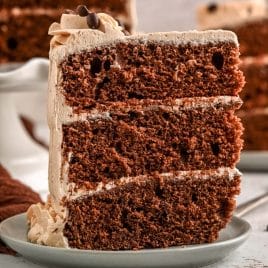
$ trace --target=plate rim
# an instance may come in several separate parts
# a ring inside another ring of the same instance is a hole
[[[0,238],[7,244],[6,239],[14,243],[19,244],[22,246],[25,246],[25,244],[30,248],[36,248],[40,249],[45,248],[46,250],[53,251],[67,252],[69,251],[76,252],[80,254],[90,254],[107,255],[114,254],[118,255],[129,254],[153,254],[151,253],[157,254],[165,252],[180,251],[188,251],[200,249],[207,249],[211,247],[215,248],[225,246],[229,244],[236,244],[240,241],[245,241],[248,237],[252,231],[252,227],[249,222],[237,216],[233,216],[227,225],[232,223],[232,221],[243,223],[244,228],[243,232],[236,236],[226,240],[220,241],[216,241],[212,243],[197,244],[193,245],[177,246],[165,248],[144,249],[138,250],[119,250],[115,251],[111,250],[87,250],[72,248],[65,248],[42,245],[19,239],[14,238],[7,235],[3,233],[3,228],[8,222],[17,218],[26,217],[26,213],[22,213],[15,215],[4,220],[0,224]]]

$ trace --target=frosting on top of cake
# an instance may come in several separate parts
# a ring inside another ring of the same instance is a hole
[[[197,13],[199,28],[203,30],[206,29],[215,29],[223,27],[234,26],[247,22],[256,20],[268,17],[267,14],[267,4],[265,0],[248,0],[242,1],[234,0],[221,3],[209,3],[206,5],[199,6]]]
[[[229,31],[218,30],[216,31],[201,31],[175,32],[177,31],[169,32],[160,32],[127,36],[122,31],[122,27],[110,16],[104,13],[97,13],[96,15],[99,19],[100,23],[98,29],[90,29],[87,23],[86,17],[81,17],[75,14],[63,14],[60,23],[53,23],[49,30],[49,34],[53,36],[51,43],[50,58],[55,60],[56,62],[60,62],[68,55],[81,52],[85,50],[89,51],[97,47],[115,43],[120,41],[123,42],[129,42],[133,43],[138,42],[157,42],[170,43],[180,45],[191,43],[197,45],[202,44],[224,42],[228,42],[235,43],[238,47],[238,41],[236,35]]]

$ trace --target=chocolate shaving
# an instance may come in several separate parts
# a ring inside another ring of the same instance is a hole
[[[89,13],[87,16],[87,23],[89,28],[94,29],[98,29],[99,25],[100,25],[100,21],[96,13]]]
[[[89,11],[85,5],[79,5],[76,9],[76,11],[79,16],[84,17],[88,16],[89,12]]]

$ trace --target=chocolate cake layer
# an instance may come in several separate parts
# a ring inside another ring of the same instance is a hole
[[[233,31],[237,34],[240,45],[240,49],[242,57],[243,56],[255,56],[259,55],[266,54],[268,53],[268,18],[264,19],[261,19],[244,23],[237,26],[231,27],[222,27],[225,29]]]
[[[232,179],[226,174],[219,175],[216,171],[206,178],[201,175],[196,177],[190,173],[182,177],[178,176],[164,178],[157,175],[151,176],[144,180],[137,180],[115,188],[67,202],[68,218],[64,230],[64,234],[68,240],[69,246],[74,248],[85,249],[119,250],[161,248],[183,245],[213,242],[217,239],[219,230],[225,227],[231,216],[236,204],[235,197],[240,192],[240,176],[235,174]]]
[[[95,187],[97,182],[105,182],[123,177],[143,175],[155,172],[162,173],[179,170],[188,170],[211,169],[222,167],[234,167],[239,158],[239,154],[242,144],[240,137],[242,132],[242,127],[238,118],[234,115],[234,111],[221,107],[198,107],[190,109],[176,111],[174,107],[167,108],[154,106],[141,109],[125,106],[129,109],[125,112],[120,108],[103,114],[93,114],[92,118],[85,121],[79,121],[63,125],[63,136],[62,147],[65,160],[69,162],[68,180],[90,188]]]
[[[184,97],[192,97],[229,95],[233,96],[237,95],[244,83],[244,79],[242,73],[238,69],[239,55],[239,51],[235,44],[229,43],[223,43],[199,45],[186,45],[158,44],[151,42],[143,43],[143,41],[129,40],[128,44],[121,42],[109,47],[97,48],[90,52],[71,55],[61,64],[62,78],[60,85],[68,105],[74,107],[75,111],[87,110],[93,107],[98,103],[105,103],[109,101],[127,101],[131,99],[152,99],[156,100],[181,98]]]
[[[245,76],[247,81],[243,90],[240,95],[244,102],[242,108],[244,110],[250,110],[256,108],[263,108],[268,107],[268,58],[259,57],[261,58],[245,58],[243,62],[240,67],[243,72]]]
[[[11,62],[15,61],[18,62],[23,62],[33,57],[48,57],[49,44],[51,37],[47,36],[47,31],[50,25],[52,20],[58,19],[61,13],[60,11],[55,10],[53,14],[33,15],[28,15],[20,16],[9,14],[8,16],[0,17],[0,63]]]
[[[243,137],[244,141],[244,150],[259,150],[259,151],[263,150],[268,150],[268,111],[264,109],[254,109],[254,110],[246,112],[241,111],[238,114],[242,121],[243,125],[245,129]]]

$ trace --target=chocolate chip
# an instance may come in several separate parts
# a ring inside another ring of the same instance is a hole
[[[87,23],[89,27],[89,28],[94,29],[98,29],[99,25],[100,25],[100,21],[96,13],[89,13],[87,16]]]
[[[85,5],[80,5],[76,8],[76,12],[77,12],[79,16],[84,17],[88,16],[89,12],[89,11]]]
[[[218,6],[216,3],[211,3],[207,6],[207,10],[211,13],[215,12],[217,10]]]
[[[70,9],[65,9],[63,13],[64,14],[76,14],[76,12]]]

